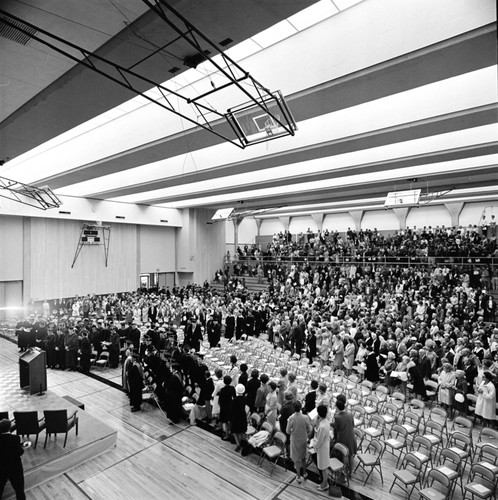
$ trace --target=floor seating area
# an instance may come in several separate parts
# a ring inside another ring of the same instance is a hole
[[[204,360],[211,371],[220,368],[225,372],[230,368],[230,356],[235,355],[238,361],[267,374],[274,380],[278,379],[280,367],[296,373],[299,388],[298,397],[303,398],[308,391],[311,380],[317,380],[326,384],[334,407],[335,398],[341,393],[346,395],[349,410],[354,412],[358,452],[354,459],[354,467],[351,482],[358,491],[368,494],[368,486],[377,483],[386,484],[396,497],[409,497],[430,499],[463,498],[494,498],[498,479],[498,430],[486,427],[476,426],[472,418],[458,416],[450,421],[446,411],[433,402],[427,403],[396,391],[390,395],[384,386],[373,387],[369,382],[361,382],[357,375],[346,377],[343,371],[332,371],[328,366],[322,367],[274,347],[263,338],[250,338],[244,341],[234,343],[222,341],[221,347],[211,348],[204,346]],[[266,458],[276,463],[283,453],[282,436],[277,424],[276,430],[271,427],[267,442],[262,445],[260,463]],[[251,418],[251,425],[257,432],[265,423]],[[330,472],[331,477],[339,477],[335,463]]]

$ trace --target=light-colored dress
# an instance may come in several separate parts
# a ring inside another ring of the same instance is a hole
[[[475,410],[475,414],[487,420],[496,420],[496,392],[494,384],[491,382],[481,382],[478,388],[482,390],[482,394],[478,392],[476,405]]]
[[[297,412],[289,417],[286,428],[286,432],[290,437],[290,457],[295,462],[305,460],[307,449],[308,436],[311,430],[311,425],[309,417],[304,415],[300,412]]]
[[[267,421],[275,428],[277,416],[277,395],[276,390],[271,392],[267,394],[266,401],[265,412]]]
[[[324,470],[329,467],[330,463],[330,422],[326,419],[321,419],[316,429],[315,444],[315,450],[317,454],[317,466],[319,470]]]
[[[438,383],[439,381],[439,402],[442,404],[453,405],[455,380],[455,373],[451,371],[450,372],[442,371],[439,376]]]

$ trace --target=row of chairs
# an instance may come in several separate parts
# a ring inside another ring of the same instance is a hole
[[[13,420],[11,420],[11,432],[15,432],[21,436],[36,436],[34,447],[35,449],[37,445],[39,435],[44,429],[46,433],[44,447],[46,447],[48,439],[52,434],[56,436],[60,433],[65,433],[64,446],[65,448],[69,431],[74,427],[76,431],[76,437],[78,433],[79,420],[77,415],[78,409],[69,415],[67,409],[61,410],[43,410],[43,418],[39,418],[38,411],[13,411]],[[0,419],[9,419],[9,412],[0,412]]]

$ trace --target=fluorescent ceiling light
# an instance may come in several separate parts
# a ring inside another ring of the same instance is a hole
[[[329,0],[320,0],[320,1],[288,18],[288,21],[299,31],[303,30],[321,21],[338,13],[339,11],[335,5]]]
[[[252,40],[256,42],[261,48],[266,48],[279,42],[291,36],[297,32],[296,28],[290,24],[287,20],[284,20],[267,29],[252,37],[251,36]]]
[[[341,11],[353,6],[361,2],[363,0],[333,0],[333,2]]]
[[[238,62],[260,51],[261,47],[252,39],[248,39],[225,51],[226,55],[235,61]]]

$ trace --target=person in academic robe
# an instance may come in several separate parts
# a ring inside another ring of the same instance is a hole
[[[183,414],[182,399],[184,391],[184,387],[181,374],[179,370],[179,365],[173,363],[172,368],[172,374],[166,386],[166,400],[165,404],[167,417],[175,424],[179,422]]]
[[[140,411],[142,403],[142,394],[144,387],[144,375],[143,368],[140,362],[139,356],[135,353],[133,356],[133,361],[129,369],[128,378],[129,391],[131,410],[133,412]]]
[[[109,364],[110,368],[116,368],[119,366],[120,344],[120,338],[119,334],[115,328],[111,328],[110,344],[108,345],[109,355]]]
[[[236,319],[235,316],[232,311],[229,311],[227,316],[225,319],[225,332],[224,336],[228,339],[232,339],[234,335],[235,329],[235,323]]]
[[[81,331],[80,347],[79,345],[80,353],[80,363],[81,369],[83,373],[89,373],[90,371],[91,359],[92,347],[88,337],[88,333],[85,329]]]

